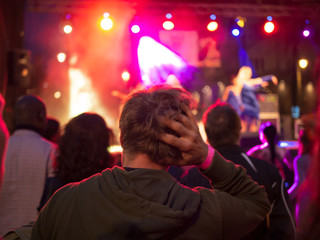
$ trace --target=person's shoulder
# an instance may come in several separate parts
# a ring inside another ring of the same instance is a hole
[[[279,179],[279,176],[281,179],[281,177],[277,168],[272,164],[264,160],[254,157],[250,156],[250,158],[253,163],[256,167],[259,174],[268,175],[269,178],[272,178]]]

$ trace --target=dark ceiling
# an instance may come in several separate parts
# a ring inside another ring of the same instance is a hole
[[[257,16],[257,17],[269,15],[280,17],[297,17],[320,18],[320,0],[243,0],[241,1],[235,0],[169,0],[160,1],[158,0],[136,0],[132,1],[128,0],[109,1],[93,0],[27,0],[27,6],[29,11],[48,12],[64,12],[67,10],[73,12],[86,11],[90,5],[97,3],[111,6],[123,3],[130,4],[135,8],[142,8],[145,10],[154,10],[156,11],[182,7],[191,10],[200,15],[209,14],[213,12],[221,16],[227,16],[231,17],[239,15],[250,16]]]

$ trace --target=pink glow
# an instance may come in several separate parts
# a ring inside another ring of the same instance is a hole
[[[165,81],[169,75],[168,69],[182,69],[187,67],[187,65],[182,58],[172,51],[150,37],[145,36],[140,39],[138,49],[138,58],[141,76],[142,79],[145,86],[152,86],[150,85],[161,83]]]
[[[303,32],[303,36],[306,37],[308,37],[310,35],[310,31],[308,30],[304,30]]]

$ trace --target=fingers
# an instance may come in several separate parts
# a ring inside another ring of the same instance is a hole
[[[191,124],[192,125],[197,127],[197,122],[195,117],[191,110],[188,106],[184,105],[182,105],[183,112],[184,110]]]
[[[190,124],[190,122],[187,117],[182,114],[177,114],[174,119],[173,119],[166,117],[160,117],[157,119],[161,122],[160,123],[174,131],[175,133],[181,137],[187,136],[190,135],[190,131],[192,128],[192,124]]]
[[[177,137],[173,135],[167,133],[163,133],[159,135],[159,139],[165,143],[174,147],[182,151],[185,146],[185,140],[182,138]]]

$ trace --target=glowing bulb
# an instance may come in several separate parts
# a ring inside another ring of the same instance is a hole
[[[71,25],[65,25],[63,29],[63,30],[66,34],[70,34],[72,31],[73,30]]]
[[[113,26],[113,21],[109,18],[103,18],[100,23],[101,28],[104,30],[110,30]]]
[[[265,32],[270,33],[272,33],[274,31],[275,27],[273,23],[274,22],[266,22],[264,26],[264,28]]]
[[[240,30],[236,28],[232,30],[233,37],[234,36],[236,37],[240,35]]]
[[[140,27],[138,25],[134,25],[131,27],[131,31],[134,33],[139,33],[140,31]]]
[[[130,78],[130,73],[126,71],[125,70],[122,74],[122,77],[123,81],[127,82]]]
[[[56,91],[54,94],[54,98],[59,99],[61,96],[61,92],[60,91]]]
[[[215,14],[211,14],[210,17],[210,19],[214,21],[216,19],[216,15]]]
[[[57,60],[61,63],[65,61],[66,59],[66,54],[61,52],[62,53],[57,54]]]
[[[214,21],[210,22],[207,26],[207,28],[209,31],[213,31],[217,30],[218,26],[218,23]]]
[[[103,15],[104,18],[109,18],[110,14],[107,12],[106,11]]]
[[[163,28],[166,30],[171,30],[175,27],[174,26],[173,22],[169,21],[165,21],[163,24]]]
[[[303,35],[304,37],[308,37],[310,35],[310,31],[306,29],[306,30],[303,31]]]
[[[172,18],[172,14],[171,13],[167,13],[166,16],[167,19],[171,19]]]
[[[240,19],[237,21],[237,25],[241,27],[242,29],[244,26],[244,20]]]
[[[299,63],[300,68],[305,69],[308,65],[308,60],[306,59],[301,59],[300,58]]]

